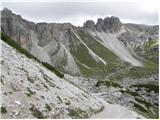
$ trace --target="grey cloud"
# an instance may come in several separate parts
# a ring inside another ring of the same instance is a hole
[[[75,25],[81,25],[89,18],[98,19],[95,17],[105,17],[109,15],[120,17],[123,23],[124,22],[128,21],[129,22],[135,22],[141,24],[158,24],[158,9],[157,11],[149,12],[142,9],[141,10],[142,5],[140,3],[132,2],[98,2],[72,2],[68,3],[64,2],[59,2],[30,3],[22,3],[18,2],[12,3],[7,2],[2,4],[3,7],[6,7],[10,9],[14,12],[21,15],[25,18],[35,22],[41,22],[39,21],[50,22],[70,22],[74,24]]]

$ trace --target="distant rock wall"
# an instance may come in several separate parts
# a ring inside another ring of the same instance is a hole
[[[93,23],[95,22],[91,20],[86,21],[84,24],[83,28],[88,29],[93,31],[96,30],[100,32],[102,31],[106,32],[110,32],[112,33],[117,32],[121,29],[121,25],[122,25],[119,19],[119,18],[112,16],[113,17],[109,17],[103,18],[105,19],[99,18],[97,19],[97,23]]]

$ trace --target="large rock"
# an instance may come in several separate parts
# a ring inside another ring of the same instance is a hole
[[[111,26],[111,22],[109,17],[105,17],[107,18],[104,18],[104,29],[105,27],[104,31],[106,32],[110,32]]]
[[[105,33],[106,32],[110,32],[113,33],[114,32],[118,32],[119,31],[121,27],[121,23],[119,19],[119,18],[113,16],[111,17],[106,17],[104,20],[104,24],[102,28],[104,28]]]
[[[83,27],[86,29],[88,29],[94,31],[95,29],[95,25],[94,21],[90,20],[89,20],[85,22]]]
[[[104,22],[102,18],[98,18],[97,21],[96,26],[96,30],[100,32],[103,30],[104,30],[105,26],[104,28]]]
[[[112,33],[117,32],[121,29],[121,23],[119,19],[119,18],[112,16],[113,17],[108,17],[104,18],[104,21],[102,18],[98,18],[97,21],[96,26],[95,23],[91,20],[86,21],[86,22],[83,27],[85,29],[92,30],[92,31],[96,30],[100,32],[103,31],[107,33],[110,32]]]
[[[112,16],[110,19],[110,32],[116,32],[120,30],[121,28],[121,23],[119,19],[119,18]]]

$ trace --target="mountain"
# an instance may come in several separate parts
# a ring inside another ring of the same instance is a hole
[[[98,19],[96,25],[93,21],[89,20],[85,22],[83,27],[76,27],[68,23],[61,24],[55,23],[34,23],[23,19],[20,15],[16,15],[6,8],[2,12],[1,26],[2,32],[14,39],[20,45],[28,51],[39,59],[48,63],[57,68],[61,71],[74,75],[83,75],[89,77],[100,76],[98,77],[105,76],[103,72],[107,69],[112,69],[120,63],[128,63],[134,66],[138,66],[143,67],[143,62],[136,58],[136,53],[131,49],[140,46],[141,44],[149,39],[158,40],[158,34],[157,32],[158,26],[133,25],[131,24],[122,24],[118,17],[107,17],[103,20],[104,19]]]
[[[19,15],[14,14],[11,10],[6,8],[1,11],[1,32],[7,36],[11,37],[16,43],[34,56],[40,61],[57,69],[64,74],[64,78],[82,89],[102,98],[109,103],[118,104],[129,108],[148,118],[158,118],[159,96],[159,67],[158,69],[159,61],[159,25],[152,26],[135,24],[130,23],[126,24],[122,23],[119,18],[115,17],[98,18],[96,23],[91,20],[86,21],[82,27],[78,27],[74,26],[70,23],[35,23],[24,19]]]

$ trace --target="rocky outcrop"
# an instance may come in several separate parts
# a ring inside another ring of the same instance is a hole
[[[96,30],[102,32],[100,31],[105,30],[104,23],[103,19],[102,18],[98,18],[97,21],[96,26]]]
[[[83,27],[85,28],[83,29],[88,29],[94,31],[95,29],[95,25],[94,21],[90,20],[89,20],[85,22]]]
[[[134,24],[128,23],[130,24],[123,24],[124,28],[125,28],[125,32],[124,32],[118,36],[118,39],[122,41],[123,41],[123,43],[129,47],[132,47],[134,49],[139,46],[139,47],[143,46],[144,43],[150,41],[152,41],[156,40],[157,41],[159,37],[159,27],[158,25],[152,26],[142,25]]]
[[[59,23],[37,23],[36,26],[36,33],[39,40],[39,43],[38,44],[43,47],[44,46],[53,40],[59,42],[63,42],[64,39],[66,39],[66,35],[68,31],[69,30],[73,29],[73,26],[69,23],[57,24]]]
[[[119,18],[112,16],[110,19],[110,32],[116,32],[120,30],[121,28],[121,23],[119,19]]]
[[[95,21],[89,20],[84,23],[84,24],[83,28],[86,29],[93,31],[97,30],[98,31],[100,32],[103,31],[107,33],[109,32],[111,33],[118,32],[121,28],[121,23],[119,19],[119,18],[112,16],[113,17],[108,17],[104,18],[104,21],[102,18],[98,18],[97,21],[96,25],[94,22]]]
[[[29,37],[30,37],[29,31],[31,28],[34,32],[36,27],[35,24],[35,23],[27,21],[28,20],[21,19],[23,18],[19,15],[15,15],[17,14],[12,13],[12,11],[6,8],[1,12],[1,28],[2,32],[3,32],[7,35],[13,38],[17,42],[24,48],[29,50],[31,42]]]

